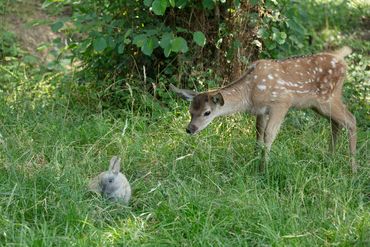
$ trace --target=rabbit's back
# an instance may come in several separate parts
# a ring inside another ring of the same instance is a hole
[[[120,175],[119,173],[120,177],[121,186],[113,193],[113,197],[116,198],[121,199],[126,203],[128,203],[131,197],[131,187],[126,177],[121,172]]]

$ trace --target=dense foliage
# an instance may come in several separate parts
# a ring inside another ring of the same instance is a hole
[[[83,61],[84,73],[88,72],[100,79],[130,77],[140,78],[143,73],[143,66],[148,77],[154,80],[161,76],[179,75],[194,70],[218,69],[217,73],[230,78],[237,77],[242,69],[260,52],[262,57],[278,58],[293,54],[301,54],[322,48],[325,40],[315,33],[319,30],[331,26],[346,15],[360,16],[363,11],[347,1],[334,1],[330,5],[315,0],[295,2],[289,0],[243,1],[224,1],[204,0],[200,1],[180,0],[109,1],[105,0],[96,1],[94,0],[78,1],[67,0],[59,1],[47,0],[43,5],[56,9],[69,8],[70,16],[64,16],[50,26],[55,32],[63,30],[68,36],[66,49],[72,52],[74,58]],[[345,23],[342,29],[350,27],[351,23]],[[353,22],[359,22],[356,18]]]

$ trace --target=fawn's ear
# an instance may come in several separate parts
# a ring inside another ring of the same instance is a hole
[[[179,96],[184,99],[188,101],[192,101],[193,99],[198,93],[192,90],[184,89],[180,89],[176,87],[172,84],[170,84],[169,88]]]
[[[113,172],[114,174],[118,174],[120,171],[120,165],[121,159],[116,156],[113,156],[111,160],[110,161],[109,170]]]
[[[211,99],[213,103],[217,105],[218,103],[221,106],[225,105],[224,104],[224,99],[221,93],[217,93],[216,95],[211,96]]]

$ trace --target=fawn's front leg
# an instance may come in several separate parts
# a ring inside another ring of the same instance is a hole
[[[285,104],[278,104],[280,105],[275,105],[269,109],[269,117],[264,134],[264,143],[263,156],[260,164],[259,169],[262,173],[265,169],[265,167],[268,162],[269,155],[273,141],[274,141],[280,128],[285,116],[289,109],[289,106]]]

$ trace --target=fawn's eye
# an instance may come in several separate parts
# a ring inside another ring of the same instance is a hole
[[[209,116],[211,113],[211,111],[206,111],[204,114],[204,116]]]

